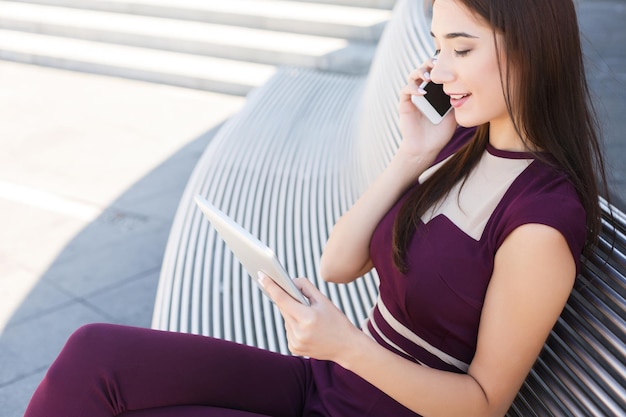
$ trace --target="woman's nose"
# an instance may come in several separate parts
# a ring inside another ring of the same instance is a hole
[[[430,72],[430,77],[433,82],[439,84],[449,83],[454,79],[454,75],[448,66],[447,62],[443,58],[438,57],[433,60],[434,65]]]

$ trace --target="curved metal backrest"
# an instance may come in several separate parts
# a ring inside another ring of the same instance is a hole
[[[345,197],[355,193],[339,182],[347,156],[347,148],[354,126],[354,110],[361,97],[363,78],[287,68],[281,70],[260,90],[248,99],[247,105],[220,130],[198,162],[182,197],[168,241],[163,263],[153,318],[153,327],[214,336],[286,353],[287,349],[282,320],[278,312],[248,276],[194,204],[193,197],[199,193],[227,213],[246,229],[272,247],[291,275],[309,277],[339,305],[349,304],[350,298],[366,300],[359,309],[348,308],[355,323],[367,314],[365,305],[376,293],[376,283],[339,289],[327,285],[318,277],[317,263],[329,229],[351,199]]]
[[[165,253],[153,319],[152,327],[212,335],[287,353],[281,317],[267,300],[263,298],[193,204],[193,195],[200,194],[232,216],[244,227],[272,247],[292,275],[310,277],[356,324],[364,320],[376,298],[377,278],[373,273],[347,287],[326,284],[319,276],[317,262],[332,225],[355,201],[367,184],[386,163],[399,137],[392,110],[405,75],[416,62],[426,57],[431,47],[420,47],[422,40],[411,19],[423,19],[419,1],[399,1],[396,7],[393,20],[387,27],[368,78],[284,68],[263,87],[249,98],[246,107],[221,129],[198,162],[179,205]],[[390,78],[385,67],[395,68],[395,76]],[[422,54],[417,57],[413,51],[417,45]]]
[[[400,90],[406,83],[407,76],[422,62],[434,53],[434,45],[430,33],[430,20],[431,0],[400,0],[396,5],[391,21],[387,25],[378,45],[377,51],[372,64],[363,97],[359,120],[359,130],[353,145],[353,171],[350,179],[363,191],[370,182],[374,180],[389,162],[401,140],[398,124],[397,108]]]
[[[408,73],[432,52],[428,13],[430,0],[400,0],[382,37],[368,78],[284,68],[266,85],[249,98],[247,106],[221,129],[198,163],[181,200],[165,254],[152,327],[210,335],[287,353],[282,320],[278,312],[253,284],[193,204],[193,196],[200,193],[235,218],[238,222],[273,248],[293,276],[307,276],[358,324],[367,314],[377,296],[375,274],[347,286],[328,285],[319,277],[317,263],[331,226],[386,165],[401,140],[397,124],[397,95]],[[508,414],[512,416],[621,416],[626,408],[625,326],[626,252],[624,215],[616,210],[614,220],[605,215],[602,243],[580,274],[578,284],[536,364]]]

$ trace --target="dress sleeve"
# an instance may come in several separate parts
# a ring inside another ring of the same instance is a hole
[[[504,226],[499,235],[498,248],[511,232],[521,225],[533,223],[547,225],[559,231],[565,238],[576,263],[577,272],[579,270],[582,252],[586,241],[586,213],[571,183],[562,177],[549,179],[545,178],[537,178],[536,191],[519,199],[509,207]]]

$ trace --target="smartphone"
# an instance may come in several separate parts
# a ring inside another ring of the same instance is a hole
[[[450,103],[450,97],[444,93],[443,85],[432,82],[428,82],[424,88],[427,94],[423,96],[413,95],[412,100],[413,104],[428,118],[431,123],[435,124],[439,124],[447,114],[451,111],[452,107]]]

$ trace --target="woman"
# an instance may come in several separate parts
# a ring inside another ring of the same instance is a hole
[[[33,397],[25,416],[416,416],[504,416],[560,313],[573,286],[583,246],[594,241],[599,225],[595,168],[604,178],[594,121],[589,111],[575,11],[571,0],[435,0],[431,30],[438,54],[411,74],[401,93],[399,108],[402,143],[385,171],[335,226],[322,257],[321,268],[325,280],[348,283],[375,267],[380,277],[380,298],[361,332],[305,278],[296,282],[312,306],[299,305],[266,276],[261,281],[284,315],[292,357],[288,357],[211,338],[108,325],[92,325],[81,328],[72,336]],[[455,109],[439,126],[429,124],[411,102],[411,95],[425,94],[418,86],[427,78],[443,85]]]

